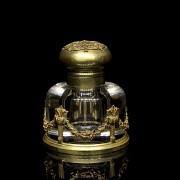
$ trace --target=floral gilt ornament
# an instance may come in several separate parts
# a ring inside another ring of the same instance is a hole
[[[69,121],[67,117],[67,115],[68,111],[62,107],[62,104],[61,106],[55,109],[55,113],[54,118],[52,121],[48,122],[46,119],[46,109],[43,110],[45,110],[44,115],[44,124],[43,126],[45,131],[50,130],[54,127],[55,123],[56,123],[60,126],[59,128],[59,132],[63,137],[62,131],[63,133],[63,126],[65,126],[70,130],[72,134],[79,138],[85,139],[89,141],[98,136],[110,125],[111,132],[110,130],[111,137],[110,138],[114,139],[114,133],[115,129],[114,126],[119,120],[119,124],[122,128],[124,130],[128,129],[129,127],[127,112],[126,113],[126,118],[124,122],[119,118],[120,109],[112,105],[112,107],[107,110],[107,115],[105,119],[105,123],[101,124],[103,125],[98,126],[98,128],[93,130],[86,130],[80,131],[75,128]],[[114,142],[114,140],[111,141]],[[61,139],[63,138],[62,136]]]
[[[109,110],[108,108],[107,112],[106,121],[110,124],[115,124],[119,119],[119,112],[120,114],[119,108],[118,108],[113,105],[112,106]]]
[[[68,111],[65,110],[62,106],[62,105],[58,108],[56,108],[54,118],[55,118],[55,122],[59,125],[63,125],[66,124],[67,119],[67,115]]]

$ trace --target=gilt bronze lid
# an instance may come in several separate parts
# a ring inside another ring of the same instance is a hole
[[[106,45],[103,44],[97,41],[81,40],[83,41],[76,41],[66,45],[62,49],[59,56],[60,60],[68,67],[75,68],[85,68],[100,67],[102,66],[111,60],[111,53]]]

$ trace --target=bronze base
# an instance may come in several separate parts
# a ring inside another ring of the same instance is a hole
[[[114,152],[120,150],[124,148],[128,145],[129,141],[129,136],[126,132],[125,134],[121,139],[115,140],[115,142],[114,143],[108,142],[109,143],[95,144],[79,144],[61,143],[56,142],[58,141],[53,140],[49,137],[48,136],[46,132],[44,136],[43,135],[43,139],[45,146],[46,146],[53,151],[54,151],[65,154],[74,155],[87,156],[91,156],[105,154]]]

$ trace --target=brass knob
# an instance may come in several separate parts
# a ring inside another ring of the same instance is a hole
[[[66,45],[62,49],[59,56],[60,59],[67,67],[72,68],[86,68],[101,67],[105,64],[111,60],[111,53],[106,45],[103,44],[97,41],[81,40],[83,41],[76,41]]]

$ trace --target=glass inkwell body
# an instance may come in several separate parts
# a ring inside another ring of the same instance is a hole
[[[45,146],[59,153],[69,155],[87,156],[100,155],[106,155],[111,152],[115,152],[126,147],[129,141],[129,137],[127,130],[129,126],[128,121],[125,92],[120,86],[114,83],[105,81],[103,74],[103,66],[111,60],[111,53],[106,45],[103,44],[96,41],[90,41],[85,40],[81,41],[75,41],[63,47],[60,53],[60,59],[67,67],[67,82],[61,82],[54,85],[48,90],[45,103],[43,125],[45,132],[43,139]]]

